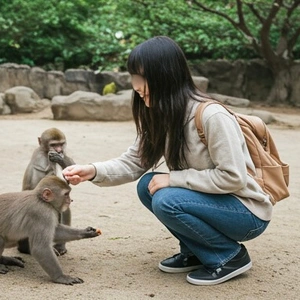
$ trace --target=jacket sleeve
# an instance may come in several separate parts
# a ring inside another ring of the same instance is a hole
[[[137,141],[123,153],[120,157],[106,161],[93,163],[93,164],[96,169],[97,173],[95,177],[92,181],[95,184],[99,186],[113,186],[131,182],[136,180],[144,174],[147,170],[141,166],[141,162],[138,153],[138,146],[139,140],[135,140]]]

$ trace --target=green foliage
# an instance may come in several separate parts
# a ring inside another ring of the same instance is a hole
[[[115,83],[114,82],[110,82],[112,83],[107,84],[104,86],[102,94],[104,95],[111,94],[109,93],[115,94],[117,90],[117,87]]]
[[[188,59],[212,59],[225,58],[229,59],[246,58],[252,58],[258,56],[247,39],[226,20],[219,16],[201,11],[190,1],[178,0],[124,0],[120,1],[104,0],[0,0],[1,9],[0,14],[0,63],[12,62],[34,66],[41,66],[47,69],[58,69],[77,68],[82,66],[100,70],[117,68],[122,70],[126,69],[126,59],[132,48],[142,41],[157,35],[166,35],[176,40],[183,49]],[[235,1],[216,0],[212,1],[198,1],[226,14],[236,20],[236,10]],[[246,23],[258,39],[259,36],[259,23],[248,8],[245,15]],[[284,19],[283,11],[272,25],[270,36],[271,41],[275,46],[280,34],[278,30]],[[268,13],[272,0],[264,0],[248,1],[244,3],[254,2],[262,12]],[[294,49],[295,58],[300,56],[300,47],[298,42]],[[299,10],[298,14],[294,14],[292,20],[295,24],[299,24]],[[290,34],[299,27],[290,27]],[[293,0],[284,0],[289,3]]]
[[[9,1],[1,0],[0,4],[2,8],[0,15],[0,63],[7,62],[25,63],[31,65],[47,65],[53,68],[62,69],[101,62],[106,62],[112,54],[122,50],[118,42],[111,33],[104,23],[99,22],[99,17],[103,13],[108,14],[110,7],[105,6],[106,1],[92,0],[50,0],[46,1],[42,0],[13,0]]]

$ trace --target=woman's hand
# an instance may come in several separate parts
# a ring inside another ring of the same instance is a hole
[[[74,185],[76,185],[80,183],[81,182],[89,180],[95,177],[96,173],[96,169],[93,165],[89,164],[90,165],[73,165],[69,166],[62,171],[62,173],[67,181]]]
[[[149,191],[152,196],[157,190],[158,190],[162,188],[167,187],[170,185],[170,175],[168,174],[158,174],[154,175],[148,186]]]

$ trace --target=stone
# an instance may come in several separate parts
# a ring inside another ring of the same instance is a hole
[[[45,99],[41,100],[37,94],[30,88],[23,86],[16,86],[5,91],[4,96],[4,100],[6,104],[10,107],[12,114],[23,113],[27,113],[36,112],[43,109],[50,104],[50,101]]]
[[[213,93],[208,94],[214,99],[220,101],[220,102],[225,104],[228,105],[240,107],[247,107],[250,105],[250,101],[247,99],[235,97],[224,95]]]
[[[208,88],[209,80],[206,78],[202,76],[192,76],[192,78],[195,84],[200,90],[201,92],[206,93]]]
[[[52,99],[51,108],[55,120],[84,120],[107,121],[123,121],[132,120],[131,101],[132,90],[124,90],[114,94],[108,94],[104,96],[91,92],[77,91],[68,96],[57,96]]]

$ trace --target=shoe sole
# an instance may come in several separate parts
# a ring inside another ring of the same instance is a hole
[[[225,276],[224,277],[213,280],[205,280],[190,278],[188,274],[186,280],[190,283],[196,285],[213,285],[225,282],[226,281],[243,273],[250,269],[252,267],[252,263],[251,260],[248,264]]]
[[[188,272],[199,269],[202,265],[188,266],[190,267],[175,268],[167,267],[159,263],[159,266],[158,266],[161,271],[168,273],[183,273]]]

